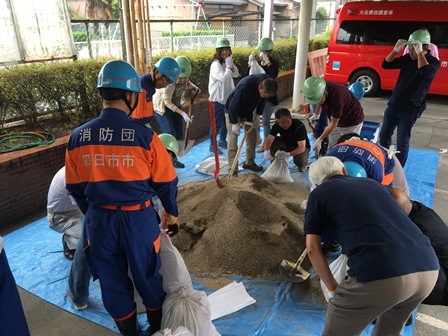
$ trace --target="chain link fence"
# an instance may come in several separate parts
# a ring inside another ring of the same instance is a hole
[[[223,36],[228,38],[232,46],[256,46],[262,35],[263,20],[187,20],[171,21],[154,20],[150,22],[151,30],[152,55],[157,55],[162,53],[183,50],[199,50],[205,48],[214,48],[218,39]],[[78,59],[95,58],[104,56],[122,58],[122,31],[118,20],[101,21],[83,20],[72,20],[72,30]],[[273,21],[273,40],[281,38],[289,39],[297,35],[299,19],[281,19]],[[323,34],[332,27],[335,19],[312,20],[310,37],[315,37]]]

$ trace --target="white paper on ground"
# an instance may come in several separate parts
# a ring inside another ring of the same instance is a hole
[[[247,292],[243,284],[234,281],[226,286],[216,291],[208,296],[209,301],[211,310],[211,321],[230,314],[235,312],[256,302]]]

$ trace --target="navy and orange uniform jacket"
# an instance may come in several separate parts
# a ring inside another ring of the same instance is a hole
[[[388,158],[388,155],[385,149],[379,145],[369,141],[355,139],[336,144],[327,154],[327,156],[331,156],[339,158],[343,162],[352,161],[361,165],[366,171],[368,177],[373,179],[388,187],[392,187],[393,179],[394,178],[393,171],[395,166],[395,162],[393,158]]]
[[[140,80],[142,91],[139,95],[137,108],[133,112],[131,116],[132,118],[140,121],[145,124],[149,123],[154,115],[153,104],[152,98],[156,91],[155,84],[152,78],[150,73],[140,76]]]
[[[112,108],[104,108],[99,117],[80,126],[71,133],[66,152],[66,184],[69,194],[73,196],[83,213],[86,213],[89,206],[101,206],[105,205],[128,206],[142,204],[157,195],[167,213],[178,216],[178,212],[176,200],[178,190],[177,185],[178,179],[168,154],[161,141],[155,133],[139,122],[128,118],[123,110]]]

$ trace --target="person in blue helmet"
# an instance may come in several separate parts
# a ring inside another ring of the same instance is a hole
[[[304,220],[304,234],[306,238],[306,246],[311,263],[327,288],[330,299],[327,306],[327,314],[322,336],[339,335],[359,335],[376,318],[376,323],[371,335],[400,335],[406,322],[416,308],[431,292],[436,282],[439,271],[438,259],[428,239],[412,222],[395,201],[388,188],[369,178],[357,178],[348,176],[343,164],[338,158],[326,156],[318,159],[310,165],[309,176],[312,183],[317,186],[310,194]],[[341,244],[343,253],[348,257],[348,275],[339,283],[334,278],[321,248],[321,238],[323,230],[328,230]]]
[[[153,96],[157,89],[161,89],[166,87],[172,83],[176,84],[180,73],[180,69],[178,64],[174,58],[170,57],[162,57],[155,65],[153,70],[149,73],[142,75],[139,79],[141,86],[142,93],[139,96],[138,104],[133,112],[131,117],[149,126],[150,123],[154,115]]]
[[[0,308],[0,335],[14,335],[29,336],[30,334],[24,312],[14,277],[11,271],[5,251],[3,247],[3,239],[0,235],[0,297],[1,301]]]
[[[136,304],[134,300],[134,285],[142,299],[147,313],[151,335],[160,329],[162,314],[162,306],[165,296],[160,270],[160,237],[159,218],[154,209],[151,199],[157,195],[165,210],[162,225],[169,235],[175,235],[179,230],[177,201],[178,179],[170,158],[160,139],[154,132],[141,123],[129,118],[138,103],[138,96],[142,91],[139,78],[134,68],[124,61],[110,61],[103,66],[98,76],[98,89],[103,102],[103,108],[99,117],[83,124],[75,129],[71,134],[67,145],[65,165],[66,169],[66,188],[84,214],[84,225],[89,245],[84,248],[91,273],[94,279],[99,279],[104,307],[113,318],[122,335],[136,336],[137,332]],[[133,282],[128,275],[128,268],[132,274]]]

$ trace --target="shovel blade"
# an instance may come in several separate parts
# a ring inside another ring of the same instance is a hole
[[[289,261],[284,259],[280,264],[279,266],[279,270],[281,274],[285,279],[286,280],[290,282],[298,283],[302,282],[306,280],[310,277],[310,273],[298,264],[295,268],[295,263]]]
[[[181,158],[187,155],[193,146],[195,142],[195,140],[193,139],[186,139],[178,141],[179,145],[179,151],[177,156]]]

